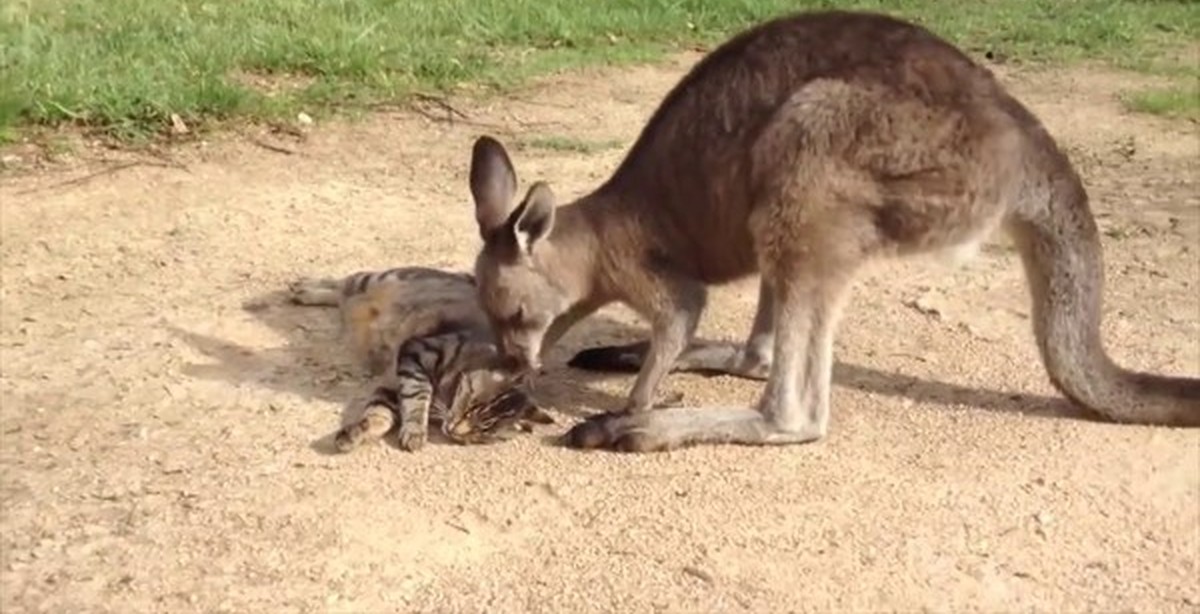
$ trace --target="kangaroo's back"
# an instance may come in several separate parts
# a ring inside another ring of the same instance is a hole
[[[779,168],[766,168],[752,155],[789,100],[813,81],[833,81],[883,92],[897,100],[911,100],[945,115],[976,115],[981,102],[999,109],[1013,104],[988,71],[958,50],[922,27],[886,16],[834,11],[815,14],[803,14],[770,21],[739,34],[697,63],[664,98],[616,171],[596,192],[636,207],[653,208],[655,213],[638,218],[655,229],[646,235],[659,242],[660,252],[672,254],[679,267],[694,263],[696,276],[715,284],[752,273],[756,265],[746,219],[761,201],[762,177],[791,171],[783,154],[764,158],[779,161]]]

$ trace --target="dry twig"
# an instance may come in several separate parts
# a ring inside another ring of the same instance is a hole
[[[143,160],[135,160],[118,163],[103,169],[70,179],[53,183],[45,186],[31,188],[17,193],[17,195],[25,195],[41,191],[80,185],[99,177],[112,174],[131,168],[140,166],[181,169],[187,171],[186,167],[175,161],[158,162]]]

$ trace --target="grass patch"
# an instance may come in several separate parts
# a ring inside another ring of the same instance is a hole
[[[1200,122],[1200,84],[1194,81],[1189,88],[1184,86],[1148,90],[1131,93],[1125,96],[1124,101],[1126,107],[1133,111],[1174,118],[1184,118]]]
[[[143,138],[166,130],[174,113],[194,127],[234,117],[269,118],[304,110],[312,114],[399,100],[417,90],[444,90],[469,83],[502,88],[534,75],[583,64],[641,61],[687,44],[714,43],[751,23],[796,9],[831,7],[880,10],[915,19],[968,49],[1025,61],[1094,59],[1141,70],[1176,72],[1183,59],[1164,60],[1170,52],[1200,39],[1200,4],[1189,0],[664,0],[288,0],[3,0],[0,4],[0,138],[21,126],[75,124],[124,140]]]
[[[625,145],[621,141],[613,140],[596,141],[561,135],[550,135],[521,140],[517,143],[518,147],[551,151],[590,154],[620,148]]]

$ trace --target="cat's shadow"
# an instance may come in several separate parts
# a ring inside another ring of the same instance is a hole
[[[184,375],[198,379],[226,382],[235,386],[250,385],[281,392],[305,402],[315,401],[340,405],[340,423],[329,425],[328,432],[309,444],[313,450],[323,454],[334,454],[333,436],[341,425],[358,418],[374,385],[372,378],[351,357],[345,340],[340,335],[337,308],[294,304],[287,289],[261,293],[241,305],[242,310],[267,327],[281,342],[270,348],[258,348],[168,324],[166,330],[208,358],[210,362],[186,364],[181,368]],[[587,415],[595,409],[611,410],[621,406],[623,399],[592,386],[593,382],[609,378],[614,374],[569,369],[565,362],[588,342],[621,342],[637,338],[637,329],[603,314],[597,314],[580,323],[547,353],[545,373],[537,379],[534,395],[539,404],[549,410],[559,424],[565,424],[563,418]],[[430,429],[430,443],[453,445],[435,428]],[[392,437],[385,437],[390,445],[396,445]]]

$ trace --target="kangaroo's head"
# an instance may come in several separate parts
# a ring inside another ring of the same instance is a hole
[[[503,353],[527,369],[539,368],[543,338],[551,324],[571,307],[570,297],[551,275],[546,265],[553,259],[553,249],[548,240],[555,219],[555,196],[547,185],[538,181],[532,185],[521,202],[516,203],[517,178],[512,163],[503,146],[492,137],[482,136],[474,144],[470,172],[470,188],[475,204],[475,215],[484,244],[476,259],[475,274],[479,300],[490,321]]]

